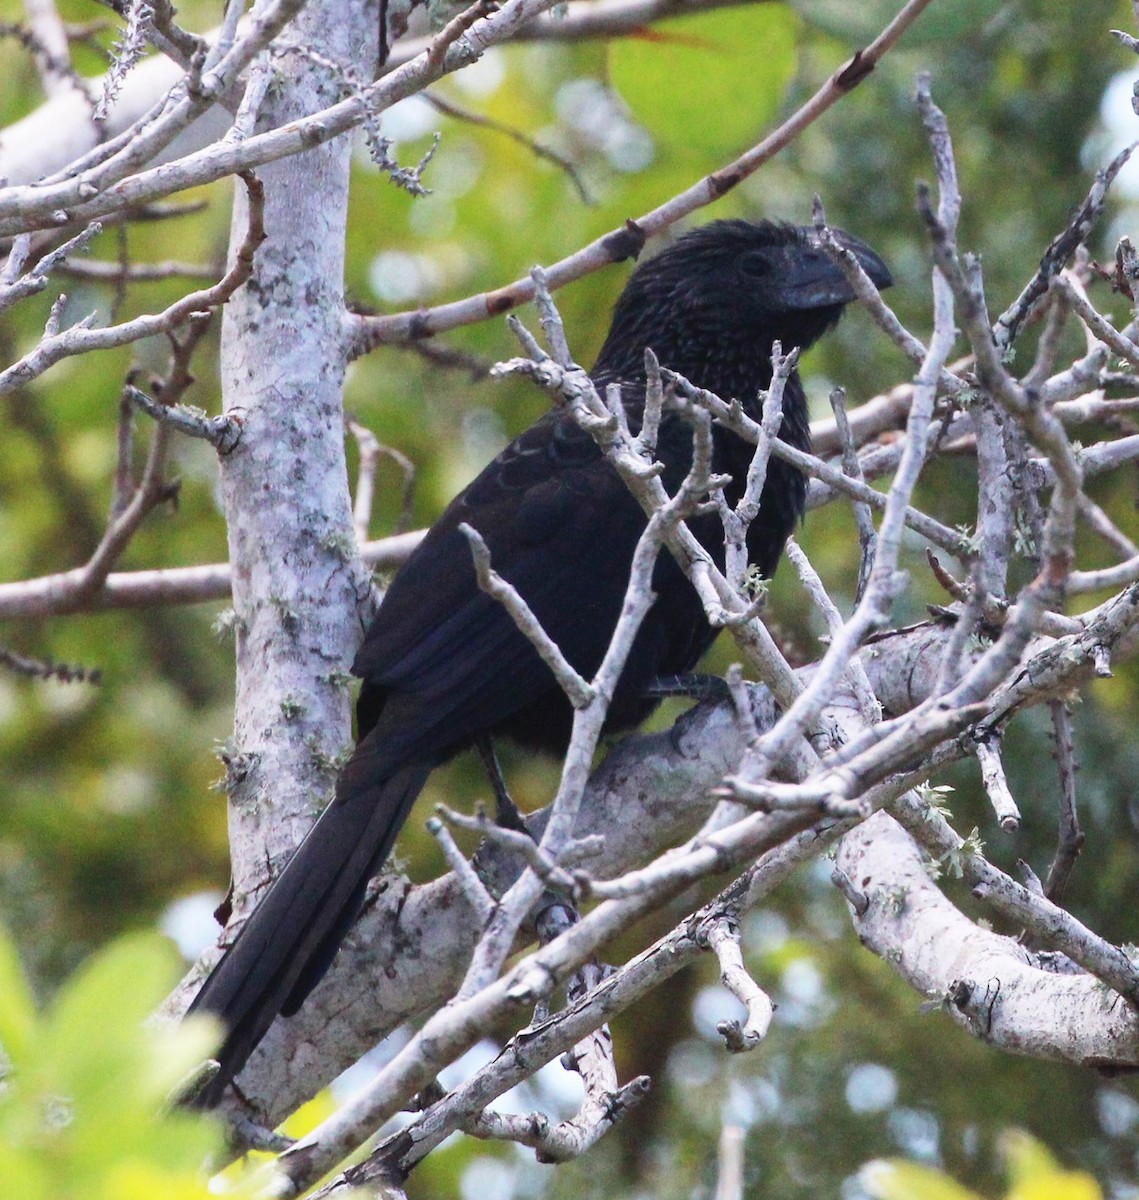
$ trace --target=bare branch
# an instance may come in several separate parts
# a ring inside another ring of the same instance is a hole
[[[1092,334],[1118,356],[1135,366],[1139,366],[1139,346],[1127,334],[1116,330],[1113,325],[1092,306],[1082,288],[1070,275],[1059,275],[1050,285],[1062,294],[1080,319]]]
[[[1019,385],[1006,371],[990,330],[978,264],[970,260],[963,266],[957,254],[954,227],[944,221],[944,201],[935,216],[925,191],[919,188],[919,208],[930,232],[935,261],[951,287],[963,325],[977,359],[978,380],[1044,451],[1055,473],[1056,482],[1044,533],[1043,570],[1028,593],[1034,607],[1055,607],[1071,565],[1077,497],[1082,487],[1083,471],[1060,422],[1039,403],[1038,395]],[[919,78],[917,100],[930,137],[942,191],[956,187],[952,166],[952,151],[945,117],[930,98],[928,76]]]
[[[200,603],[228,599],[231,594],[231,571],[228,563],[110,574],[94,590],[80,589],[86,578],[83,568],[20,582],[0,584],[0,618],[58,615],[81,611],[146,607],[157,605]],[[360,548],[362,561],[378,569],[390,570],[401,565],[423,537],[424,531],[420,530],[367,543]]]
[[[649,459],[642,444],[631,437],[597,395],[589,376],[579,367],[561,368],[539,350],[537,359],[518,359],[496,366],[495,375],[524,374],[568,407],[574,418],[609,453],[616,468],[651,520],[658,520],[662,538],[696,589],[711,624],[728,626],[749,659],[782,702],[790,703],[800,688],[789,667],[763,625],[753,619],[752,606],[746,605],[683,523],[689,509],[707,490],[710,480],[698,482],[692,473],[676,497],[670,499],[659,480],[660,468]],[[699,392],[680,377],[662,369],[661,376],[692,393]],[[714,397],[720,411],[729,412],[731,407]]]
[[[609,1014],[622,1011],[706,951],[706,939],[699,934],[708,924],[757,901],[785,878],[792,868],[838,836],[842,825],[830,831],[812,831],[808,838],[790,844],[780,855],[763,857],[720,895],[621,968],[604,977],[590,992],[571,1001],[564,1010],[514,1036],[495,1060],[429,1109],[409,1129],[384,1141],[365,1162],[350,1170],[316,1194],[322,1199],[341,1195],[348,1187],[366,1185],[392,1176],[401,1178],[469,1116],[484,1111],[486,1104],[599,1026]]]
[[[90,318],[85,318],[64,332],[49,329],[36,348],[0,374],[0,396],[25,385],[64,358],[91,351],[121,346],[158,333],[169,333],[196,313],[225,304],[232,294],[250,278],[254,253],[265,237],[263,222],[263,189],[254,175],[242,175],[249,198],[249,227],[231,268],[221,280],[211,288],[191,293],[158,314],[140,316],[124,323],[100,329],[90,328]]]
[[[1075,778],[1077,769],[1070,712],[1066,700],[1051,701],[1050,707],[1055,737],[1055,754],[1058,771],[1059,792],[1058,807],[1058,845],[1043,890],[1048,899],[1059,905],[1072,870],[1084,844],[1085,836],[1080,827],[1078,815]]]
[[[0,311],[25,298],[41,291],[48,285],[50,274],[72,254],[86,251],[91,240],[103,230],[99,222],[93,222],[80,233],[41,258],[32,270],[17,278],[30,246],[30,235],[24,234],[14,240],[4,271],[0,275]]]
[[[471,526],[464,522],[458,527],[469,543],[480,588],[504,606],[519,630],[529,641],[556,678],[575,708],[580,708],[590,703],[596,694],[595,690],[572,666],[542,627],[517,590],[492,569],[490,552],[482,536]]]
[[[175,21],[176,10],[170,0],[153,0],[152,39],[159,50],[168,55],[175,51],[175,60],[185,66],[197,56],[206,54],[206,45],[204,39],[180,27]]]
[[[716,1187],[713,1200],[744,1200],[744,1188],[745,1130],[741,1125],[725,1122],[722,1129],[718,1147],[718,1171]]]
[[[870,880],[867,910],[854,918],[859,937],[923,995],[940,1004],[956,1023],[989,1044],[1018,1053],[1084,1065],[1111,1060],[1111,1046],[1130,1045],[1126,1056],[1135,1060],[1139,1023],[1129,1005],[1103,1003],[1103,985],[1091,974],[1056,974],[1013,940],[981,928],[962,915],[935,886],[911,837],[885,814],[878,814],[842,841],[837,861],[849,875]],[[1048,1013],[1051,1019],[1041,1022],[1041,1013]]]
[[[743,181],[798,136],[847,93],[859,84],[928,6],[931,0],[909,0],[875,39],[843,66],[787,121],[742,156],[656,208],[600,238],[560,262],[546,268],[548,286],[555,290],[605,265],[636,254],[647,238],[660,234],[682,218],[716,200]],[[366,353],[378,345],[423,337],[504,313],[534,298],[532,280],[521,279],[494,291],[424,310],[376,318],[357,318],[350,326],[354,355]],[[341,130],[330,120],[317,128]],[[289,153],[285,147],[276,153]],[[0,220],[0,235],[5,230]]]
[[[845,405],[845,389],[833,388],[829,396],[837,434],[840,442],[843,472],[849,477],[861,483],[865,483]],[[860,602],[868,585],[877,545],[877,535],[869,507],[865,502],[855,501],[852,506],[859,539],[860,555],[858,581],[855,598],[856,603]],[[912,390],[909,397],[912,403]]]
[[[148,0],[126,0],[126,26],[121,37],[112,47],[112,69],[104,76],[102,92],[95,105],[93,119],[100,122],[105,120],[109,109],[117,97],[126,76],[137,63],[144,52],[151,37],[154,10]]]
[[[720,490],[715,493],[715,499],[724,528],[725,572],[729,584],[742,594],[747,590],[748,559],[747,532],[758,515],[774,438],[778,432],[783,420],[783,397],[786,385],[798,362],[798,349],[793,349],[784,356],[780,343],[775,341],[772,352],[772,379],[763,401],[754,452],[748,470],[743,493],[733,510]]]
[[[821,579],[794,538],[789,538],[785,548],[788,559],[794,567],[812,600],[823,615],[832,639],[842,635],[843,623],[841,614],[827,593]],[[882,719],[882,707],[874,694],[860,657],[856,655],[850,659],[848,670],[850,681],[858,700],[863,719],[870,725]]]
[[[1009,454],[1011,439],[1006,436],[1005,419],[997,407],[984,399],[978,399],[975,425],[978,478],[978,508],[977,537],[980,567],[977,585],[997,602],[1005,599],[1009,559],[1013,541],[1014,517],[1018,507],[1014,497],[1014,471]]]
[[[740,774],[753,783],[764,778],[803,733],[811,727],[864,638],[887,621],[892,602],[907,582],[897,568],[907,508],[924,461],[925,432],[933,410],[938,380],[956,334],[949,291],[939,273],[934,272],[935,327],[928,351],[920,371],[907,426],[907,439],[903,459],[888,494],[870,583],[854,614],[835,636],[807,687],[772,729],[748,755]]]
[[[494,908],[493,900],[470,863],[456,844],[442,820],[437,817],[431,817],[426,824],[427,829],[438,841],[448,864],[455,873],[473,912],[481,925],[485,925],[490,918]]]
[[[171,173],[177,178],[181,169],[176,162],[137,173],[233,85],[248,65],[296,15],[304,0],[270,0],[251,15],[241,39],[217,63],[204,71],[195,61],[182,82],[137,122],[87,156],[72,163],[54,179],[0,190],[0,236],[90,219],[161,198],[190,184],[168,182]],[[261,161],[236,161],[208,177],[212,179],[251,170]],[[225,156],[225,144],[217,144],[198,153],[208,159]],[[144,179],[153,182],[165,176],[164,182],[147,190],[139,186]]]
[[[353,521],[357,542],[362,545],[368,538],[372,515],[375,477],[381,447],[379,441],[372,432],[353,418],[348,417],[346,421],[347,426],[357,443],[360,458],[353,512]]]
[[[1064,230],[1054,238],[1042,258],[1038,271],[1010,308],[998,318],[993,327],[994,340],[1000,349],[1007,348],[1016,337],[1025,320],[1067,263],[1092,232],[1102,215],[1110,186],[1139,143],[1133,143],[1118,154],[1109,165],[1097,171],[1091,190],[1074,212]]]
[[[985,790],[1001,828],[1010,833],[1020,829],[1021,815],[1007,782],[1001,759],[999,739],[977,741],[975,751],[981,769]]]
[[[217,275],[217,271],[207,266],[188,262],[164,261],[149,263],[131,263],[125,264],[100,260],[80,261],[71,260],[60,263],[57,269],[58,274],[75,278],[113,284],[153,282],[176,278],[211,279]]]
[[[746,1007],[747,1015],[743,1023],[733,1020],[720,1022],[716,1028],[724,1038],[727,1049],[733,1052],[743,1052],[756,1048],[765,1037],[774,1014],[774,1007],[769,997],[749,975],[743,961],[738,926],[725,915],[714,920],[701,933],[709,949],[715,953],[719,962],[721,983]]]
[[[157,422],[190,437],[200,438],[209,442],[223,455],[231,452],[239,443],[242,431],[242,422],[234,412],[210,417],[200,410],[181,405],[169,406],[157,403],[134,385],[127,385],[123,392],[129,401]]]
[[[1013,921],[1024,925],[1039,943],[1062,952],[1119,993],[1133,1006],[1139,1004],[1139,967],[1121,950],[1111,945],[1045,897],[1036,895],[992,865],[977,851],[974,844],[960,837],[938,813],[909,796],[900,798],[890,810],[911,835],[939,859],[948,861],[972,888],[974,895]]]
[[[531,835],[502,825],[491,819],[481,805],[473,817],[438,804],[435,810],[443,819],[458,827],[479,833],[489,842],[504,846],[523,860],[544,884],[573,896],[577,889],[577,881],[565,868],[551,859]],[[562,857],[568,861],[576,861],[597,847],[587,841],[577,841]]]
[[[101,673],[99,669],[35,659],[0,646],[0,664],[15,674],[29,678],[42,679],[54,679],[65,683],[78,682],[97,684],[101,683]]]
[[[552,163],[566,174],[583,203],[590,205],[594,202],[576,166],[567,158],[526,134],[523,130],[483,114],[477,113],[441,96],[434,92],[424,93],[424,99],[438,111],[460,122],[489,130],[504,135],[524,147],[537,157]]]
[[[831,465],[777,438],[771,442],[771,453],[814,479],[820,480],[835,491],[863,502],[876,510],[885,511],[887,498],[867,485],[849,477]],[[759,436],[757,424],[743,412],[704,390],[696,388],[674,372],[662,368],[662,377],[675,387],[678,397],[690,399],[694,404],[706,408],[720,423],[754,445]],[[960,532],[951,529],[911,506],[907,506],[903,515],[904,523],[929,541],[959,558],[969,558],[971,554]],[[808,506],[815,507],[809,499]]]

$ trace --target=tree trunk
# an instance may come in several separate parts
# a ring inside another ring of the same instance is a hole
[[[245,895],[266,885],[274,866],[294,847],[332,790],[341,753],[350,743],[350,697],[345,673],[361,633],[358,606],[370,583],[356,556],[347,483],[341,390],[346,364],[343,335],[343,269],[351,150],[351,137],[341,137],[304,154],[267,165],[258,172],[265,188],[267,240],[257,254],[253,278],[227,307],[224,318],[221,368],[225,410],[244,420],[243,440],[221,465],[234,587],[237,669],[234,742],[227,764],[235,896],[239,908]],[[333,103],[343,96],[343,79],[328,60],[370,75],[375,61],[359,62],[355,55],[375,42],[376,13],[367,0],[312,0],[294,26],[301,49],[283,58],[260,118],[265,126],[277,126]],[[231,246],[239,245],[247,223],[244,189],[237,189]]]

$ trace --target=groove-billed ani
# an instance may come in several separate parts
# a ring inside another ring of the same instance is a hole
[[[622,605],[634,548],[646,522],[642,510],[592,441],[568,416],[551,411],[515,440],[452,502],[396,576],[352,666],[363,682],[358,704],[358,743],[329,805],[204,985],[192,1007],[218,1014],[227,1030],[218,1073],[197,1102],[214,1105],[278,1014],[293,1015],[325,972],[361,907],[367,882],[381,867],[431,769],[485,735],[505,734],[524,744],[561,753],[567,744],[573,713],[557,682],[502,607],[477,587],[469,545],[457,526],[466,521],[483,535],[499,573],[512,582],[577,671],[590,678],[602,660]],[[757,394],[770,383],[772,342],[807,348],[836,322],[853,292],[807,228],[733,220],[715,222],[688,234],[636,269],[619,300],[592,376],[600,391],[617,382],[636,428],[644,401],[644,350],[652,347],[662,364],[758,416]],[[637,636],[610,706],[606,729],[624,729],[641,721],[657,702],[648,695],[655,678],[689,671],[715,638],[693,588],[670,556],[662,553],[653,576],[654,602]],[[796,470],[773,458],[748,543],[750,561],[769,577],[804,506],[805,480]],[[665,412],[657,441],[665,486],[674,492],[692,462],[691,432],[681,416]],[[733,477],[725,495],[733,505],[740,497],[754,448],[718,426],[714,431],[713,471]],[[802,449],[809,445],[806,403],[798,374],[791,374],[784,396],[781,436]],[[718,515],[693,517],[691,530],[718,563],[723,564],[723,531]],[[879,256],[855,239],[839,234],[879,287],[892,282]]]

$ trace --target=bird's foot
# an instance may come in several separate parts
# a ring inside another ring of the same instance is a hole
[[[476,745],[496,799],[495,819],[497,824],[504,828],[530,835],[530,831],[520,811],[510,795],[490,737],[484,734],[476,740]]]

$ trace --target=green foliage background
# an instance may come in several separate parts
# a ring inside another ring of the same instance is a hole
[[[1066,1067],[1001,1057],[967,1038],[940,1015],[920,1016],[917,998],[857,945],[825,871],[805,871],[747,931],[750,963],[781,1005],[769,1042],[745,1060],[725,1056],[714,1033],[714,970],[690,971],[617,1024],[622,1071],[653,1074],[651,1098],[583,1162],[552,1171],[510,1151],[453,1141],[412,1178],[414,1196],[676,1197],[711,1194],[718,1132],[725,1117],[746,1125],[748,1185],[767,1198],[870,1195],[858,1169],[870,1159],[906,1155],[943,1167],[983,1195],[1005,1195],[999,1141],[1008,1126],[1023,1126],[1117,1197],[1136,1196],[1136,1086]],[[676,19],[620,42],[514,47],[438,91],[446,99],[524,131],[574,162],[593,203],[585,204],[567,173],[499,132],[424,110],[394,114],[388,128],[408,164],[443,132],[423,201],[396,190],[359,156],[354,180],[346,289],[353,304],[386,312],[496,287],[641,213],[745,149],[881,27],[898,6],[878,0],[797,0]],[[225,820],[214,750],[229,734],[233,655],[213,626],[221,605],[6,623],[0,641],[17,651],[101,668],[101,686],[0,680],[0,914],[14,932],[37,994],[48,998],[87,953],[124,931],[151,928],[174,899],[226,885]],[[1135,62],[1107,33],[1130,25],[1130,5],[1104,0],[1064,6],[1044,0],[939,0],[870,78],[776,160],[702,217],[740,215],[809,220],[811,196],[821,194],[831,220],[871,242],[895,268],[894,305],[918,334],[929,328],[927,253],[913,207],[914,181],[932,174],[911,97],[915,72],[927,69],[953,129],[965,204],[961,244],[982,253],[994,313],[1012,300],[1104,159],[1099,102],[1110,79]],[[159,342],[64,363],[1,407],[0,560],[5,579],[26,578],[79,564],[97,542],[110,498],[119,385],[131,364],[160,369],[165,348]],[[424,524],[506,439],[543,411],[544,398],[518,384],[494,385],[426,363],[408,350],[384,349],[352,367],[348,407],[418,465],[412,522]],[[1115,940],[1136,940],[1135,671],[1123,669],[1076,710],[1087,843],[1068,899],[1075,913]],[[1009,740],[1009,767],[1027,828],[1012,840],[992,829],[970,769],[956,772],[951,803],[961,828],[979,825],[996,860],[1047,866],[1055,816],[1047,724],[1037,713],[1021,721]],[[178,446],[179,503],[150,520],[121,563],[124,569],[221,561],[226,545],[209,451],[188,442]],[[857,312],[805,364],[812,397],[841,381],[854,404],[910,376],[911,370]],[[223,261],[229,186],[203,189],[201,214],[102,234],[92,253],[113,260],[123,238],[136,260]],[[811,514],[802,541],[841,603],[852,596],[858,550],[848,510]],[[578,359],[591,361],[626,266],[587,278],[558,296]],[[124,317],[163,306],[179,294],[179,284],[138,285],[126,293],[69,281],[69,319],[94,309]],[[919,502],[948,524],[972,520],[973,469],[955,458],[931,470]],[[813,656],[819,629],[786,572],[773,587],[772,620],[794,653]],[[39,102],[35,74],[13,44],[1,42],[0,123],[7,125]],[[8,361],[34,342],[54,294],[51,290],[0,325],[0,351]],[[444,796],[463,804],[486,792],[477,769],[463,760],[433,778],[424,805]],[[499,321],[451,334],[447,343],[490,362],[515,350]],[[551,793],[551,765],[508,755],[512,783],[523,804],[542,804]],[[1098,483],[1094,497],[1136,536],[1134,480],[1127,476]],[[193,403],[217,411],[216,330],[197,358]],[[914,586],[898,606],[897,621],[916,620],[939,594],[913,547]],[[414,817],[399,850],[417,878],[442,868]],[[374,535],[397,526],[399,473],[385,465]],[[181,6],[186,25],[206,30],[217,14],[197,0]],[[65,0],[65,18],[83,22],[104,10]],[[1120,210],[1114,232],[1134,231],[1134,211]],[[94,50],[78,50],[81,70],[100,69]],[[0,0],[0,20],[19,18],[16,0]],[[1092,252],[1106,257],[1113,243],[1104,229]],[[662,933],[677,914],[662,911],[654,923]]]
[[[50,1200],[81,1195],[94,1200],[205,1200],[210,1195],[202,1176],[202,1165],[223,1149],[222,1128],[184,1110],[164,1111],[169,1094],[212,1048],[215,1034],[209,1023],[195,1020],[173,1029],[145,1029],[143,1022],[175,978],[177,953],[155,933],[124,935],[83,963],[43,1011],[38,1011],[6,930],[0,927],[0,1033],[10,1075],[0,1096],[0,1176],[9,1195],[25,1200]],[[240,1187],[233,1192],[236,1200],[251,1193]]]

